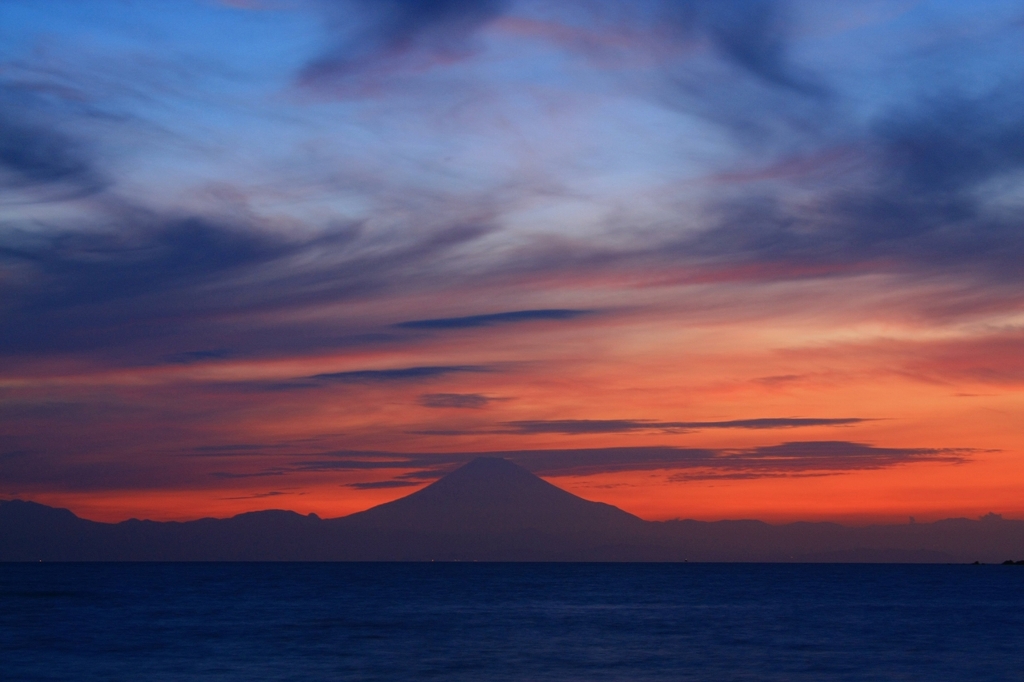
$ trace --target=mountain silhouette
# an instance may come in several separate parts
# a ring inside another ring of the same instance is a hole
[[[499,458],[477,458],[430,485],[408,496],[346,517],[353,526],[448,534],[529,532],[578,534],[641,531],[645,525],[644,521],[611,505],[584,500],[549,483],[510,461]]]
[[[549,483],[506,459],[479,457],[423,489],[408,496],[332,522],[349,537],[349,553],[356,558],[383,558],[391,560],[570,560],[574,559],[615,560],[637,551],[634,546],[647,530],[648,523],[611,505],[584,500]]]
[[[0,561],[582,561],[815,561],[838,562],[1000,562],[1009,556],[1024,556],[1024,521],[1007,520],[991,513],[979,520],[949,519],[937,522],[852,528],[830,523],[795,523],[777,526],[757,521],[645,521],[608,504],[588,501],[560,489],[508,460],[480,457],[409,496],[346,517],[327,519],[280,510],[250,512],[226,519],[207,518],[186,522],[126,521],[114,524],[83,520],[67,510],[19,500],[0,501]]]

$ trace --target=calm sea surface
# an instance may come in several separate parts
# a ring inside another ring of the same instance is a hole
[[[0,680],[22,680],[658,680],[1024,680],[1024,566],[809,565],[447,564],[0,564]]]

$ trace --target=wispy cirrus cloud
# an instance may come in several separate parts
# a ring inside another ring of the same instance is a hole
[[[556,433],[569,434],[620,433],[639,431],[684,431],[706,429],[750,429],[754,430],[853,425],[872,420],[860,418],[760,418],[756,419],[713,421],[692,421],[620,420],[530,420],[503,422],[510,428],[509,432],[523,434]]]
[[[47,113],[46,99],[29,88],[0,77],[0,204],[61,202],[93,195],[105,189],[111,182],[97,162],[96,153],[87,141],[69,132],[75,129],[73,117]]]
[[[501,16],[525,9],[508,0],[389,0],[381,3],[362,0],[317,0],[334,36],[330,46],[302,69],[300,80],[307,85],[321,84],[368,70],[380,71],[386,64],[394,68],[414,55],[419,64],[449,61],[472,54],[471,43],[474,34]],[[723,0],[713,3],[700,0],[643,0],[631,4],[631,12],[614,0],[581,0],[564,6],[572,16],[617,14],[619,19],[646,30],[648,43],[660,41],[688,43],[704,41],[711,43],[721,57],[772,86],[787,88],[800,93],[820,94],[821,88],[787,59],[787,45],[792,22],[784,3],[774,0]],[[548,30],[538,35],[563,39],[567,31]],[[600,40],[592,37],[589,41],[574,41],[578,47],[591,47]]]
[[[108,182],[73,138],[57,131],[37,124],[22,123],[5,114],[0,107],[0,186],[6,193],[16,195],[18,201],[48,202],[68,200],[98,193],[106,187]]]
[[[212,361],[223,360],[232,356],[232,352],[228,349],[212,349],[208,350],[202,350],[186,351],[172,354],[164,357],[163,361],[170,364],[180,364],[184,365]]]
[[[553,420],[520,420],[503,422],[497,427],[482,427],[478,429],[438,429],[414,431],[418,434],[461,436],[485,434],[531,435],[544,434],[584,435],[645,432],[678,433],[709,429],[727,429],[762,430],[851,426],[876,420],[870,418],[762,418],[715,421],[666,421],[639,419],[575,419]]]
[[[390,482],[431,480],[477,457],[502,457],[513,461],[541,476],[586,476],[633,471],[670,471],[678,479],[743,478],[769,478],[781,476],[833,475],[848,472],[881,469],[924,462],[964,464],[982,451],[969,448],[889,448],[848,441],[794,441],[775,445],[747,448],[623,447],[520,450],[454,453],[384,453],[362,452],[349,454],[343,451],[315,459],[292,461],[283,467],[239,476],[284,475],[288,473],[317,472],[393,471],[402,473]],[[372,487],[381,487],[377,481]]]
[[[359,370],[318,374],[308,378],[314,381],[350,383],[405,381],[428,379],[458,373],[475,373],[493,371],[489,368],[477,365],[449,365],[447,366],[424,366],[377,370]]]
[[[588,310],[558,309],[542,309],[538,310],[526,310],[448,318],[417,320],[398,323],[396,327],[407,329],[430,330],[441,330],[462,329],[538,321],[558,321],[571,320],[583,316],[592,314],[596,311]]]
[[[965,464],[988,451],[974,448],[888,447],[849,441],[793,441],[772,445],[738,448],[695,448],[666,446],[499,450],[460,452],[400,452],[341,450],[315,453],[299,448],[284,452],[274,448],[193,452],[188,468],[177,467],[171,477],[158,457],[142,462],[128,462],[114,458],[64,461],[56,453],[30,452],[0,453],[0,477],[8,486],[23,489],[49,488],[78,491],[135,489],[156,490],[213,481],[234,486],[266,479],[288,481],[336,475],[349,479],[344,485],[363,490],[406,487],[433,480],[477,457],[504,457],[542,476],[586,476],[644,471],[661,471],[678,480],[727,478],[744,479],[771,478],[783,476],[818,476],[884,469],[921,463]],[[371,480],[351,482],[352,475],[361,473],[374,476]],[[75,478],[65,476],[68,470],[75,471]],[[379,481],[381,473],[392,477]]]
[[[941,462],[949,464],[964,464],[981,451],[968,448],[887,448],[846,441],[820,441],[816,442],[789,442],[778,445],[719,453],[715,465],[695,471],[684,471],[674,475],[674,480],[719,479],[747,479],[786,476],[820,476],[853,471],[883,469],[918,462]]]
[[[737,449],[639,448],[614,448],[576,452],[567,450],[561,463],[557,452],[522,453],[523,464],[537,473],[546,472],[552,475],[574,475],[648,469],[681,470],[679,475],[694,478],[739,475],[754,477],[762,476],[822,474],[885,468],[914,462],[937,461],[952,463],[963,463],[978,451],[969,449],[920,448],[887,448],[847,441],[794,441],[771,446]]]
[[[1019,317],[1024,308],[1024,90],[1019,72],[1020,12],[1009,3],[908,3],[899,20],[860,21],[886,3],[829,4],[800,0],[571,0],[555,3],[488,0],[233,2],[268,12],[231,11],[216,3],[184,3],[170,15],[151,3],[48,3],[0,2],[5,54],[0,79],[0,428],[10,446],[0,458],[0,483],[76,490],[259,485],[262,478],[367,471],[407,482],[428,480],[470,456],[452,450],[509,448],[508,438],[615,444],[702,429],[739,438],[864,425],[865,417],[672,421],[663,415],[821,414],[822,405],[873,416],[954,442],[1012,447],[1012,392],[1024,382]],[[748,448],[519,451],[507,455],[549,474],[665,469],[686,477],[772,478],[970,460],[974,451],[890,448],[847,440]],[[301,434],[346,433],[329,444],[414,454],[322,455],[314,445],[278,444]],[[940,416],[981,401],[946,396],[992,393],[954,425]],[[620,419],[525,419],[554,415],[626,415]],[[496,396],[517,396],[506,413]]]
[[[429,381],[452,375],[471,373],[485,373],[496,371],[491,367],[480,365],[435,365],[382,369],[371,369],[324,373],[291,379],[270,381],[260,380],[245,382],[230,382],[229,386],[248,391],[281,391],[323,388],[332,385],[394,384]]]
[[[359,490],[394,489],[395,488],[414,487],[421,484],[409,481],[390,480],[388,481],[366,482],[346,484],[347,487]]]
[[[476,409],[484,408],[495,399],[480,394],[434,393],[432,394],[424,394],[419,397],[418,403],[424,407],[435,408]]]
[[[222,498],[228,500],[262,499],[287,495],[290,493],[278,491],[268,491],[270,492],[256,493],[250,495]]]
[[[405,58],[414,57],[419,61],[450,60],[466,53],[471,37],[479,28],[502,14],[509,3],[505,0],[317,0],[335,34],[331,45],[302,69],[300,80],[305,85],[321,85],[366,69],[381,68],[383,62],[391,62],[393,66]]]
[[[768,84],[789,89],[802,94],[821,94],[821,86],[814,83],[810,75],[802,72],[787,59],[787,50],[791,21],[784,3],[777,0],[722,0],[714,3],[701,0],[661,0],[660,7],[680,38],[685,40],[708,39],[724,57]]]
[[[1024,169],[1024,149],[1020,141],[1024,127],[1018,83],[1001,84],[979,96],[951,92],[939,100],[924,101],[902,111],[882,116],[867,129],[857,131],[867,152],[865,169],[820,189],[813,203],[791,201],[785,189],[751,186],[748,193],[709,205],[714,228],[680,241],[676,249],[690,258],[695,269],[715,269],[755,281],[806,276],[841,276],[854,272],[915,272],[1007,283],[1018,280],[1021,270],[1014,265],[1024,251],[1018,214],[1009,209],[1019,189],[1019,175]]]
[[[142,354],[150,362],[196,359],[194,348],[222,346],[226,338],[231,339],[234,353],[242,357],[264,349],[311,349],[344,345],[345,336],[362,344],[381,340],[381,329],[364,328],[353,334],[330,324],[310,323],[305,334],[296,334],[294,325],[284,329],[267,318],[273,311],[367,298],[405,277],[430,278],[419,266],[438,254],[479,237],[484,231],[474,227],[443,228],[409,241],[401,240],[382,250],[364,251],[357,230],[342,228],[305,237],[290,237],[264,226],[227,224],[200,218],[175,218],[133,209],[109,217],[108,229],[0,229],[0,270],[19,274],[0,280],[4,308],[10,322],[0,332],[0,350],[16,353],[134,347],[129,357]]]

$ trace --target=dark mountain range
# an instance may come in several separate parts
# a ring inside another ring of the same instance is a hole
[[[127,521],[111,525],[78,518],[70,511],[18,500],[0,501],[0,561],[182,561],[233,560],[391,561],[395,560],[568,561],[672,561],[997,562],[1024,558],[1024,521],[1010,521],[992,514],[979,520],[954,519],[932,523],[851,528],[829,523],[799,523],[777,526],[755,521],[698,522],[694,521],[647,522],[609,505],[585,500],[553,486],[507,460],[481,458],[470,463],[414,494],[347,517],[326,520],[285,511],[252,512],[227,519],[203,519],[187,522]]]

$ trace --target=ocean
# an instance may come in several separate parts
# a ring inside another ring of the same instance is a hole
[[[943,680],[976,681],[1024,680],[1024,566],[773,564],[488,564],[484,563],[166,564],[7,564],[0,564],[0,678],[6,682],[26,680],[82,681],[97,680],[450,680],[454,681],[841,680]]]

